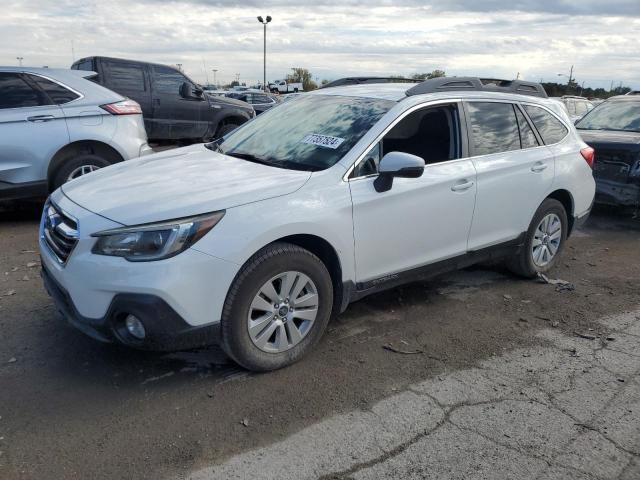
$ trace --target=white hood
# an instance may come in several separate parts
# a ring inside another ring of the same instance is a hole
[[[64,184],[61,189],[69,199],[84,208],[123,225],[132,225],[167,220],[210,212],[292,193],[301,187],[310,178],[311,172],[290,170],[267,166],[228,156],[212,151],[199,144],[119,163]]]

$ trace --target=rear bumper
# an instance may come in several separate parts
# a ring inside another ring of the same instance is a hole
[[[0,182],[0,200],[12,200],[34,198],[42,198],[48,196],[48,185],[46,181],[38,181],[36,182],[14,183],[4,182]]]
[[[574,216],[573,226],[572,227],[571,232],[576,231],[574,230],[579,229],[585,224],[589,217],[593,206],[593,202],[592,204],[587,211],[578,216]]]
[[[626,183],[619,182],[608,180],[600,179],[596,177],[596,203],[610,205],[615,205],[635,207],[640,205],[640,184]]]
[[[81,316],[68,293],[47,270],[43,263],[41,274],[47,291],[60,311],[70,324],[94,339],[104,342],[113,342],[139,349],[168,351],[195,348],[215,343],[219,340],[220,322],[195,327],[190,325],[172,308],[162,299],[156,296],[147,294],[118,294],[114,296],[105,315],[99,318],[90,318]],[[144,340],[137,339],[128,333],[124,325],[124,320],[129,313],[138,317],[145,327],[146,335]]]

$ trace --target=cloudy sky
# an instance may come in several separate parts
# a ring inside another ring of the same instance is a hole
[[[576,79],[588,86],[610,87],[612,81],[640,89],[640,0],[394,0],[343,0],[336,2],[317,0],[275,1],[271,2],[208,0],[2,0],[0,20],[0,65],[15,65],[20,55],[28,65],[67,67],[76,59],[91,55],[105,55],[173,64],[182,63],[185,71],[198,81],[213,80],[212,69],[217,69],[218,80],[229,81],[239,72],[241,81],[255,82],[262,77],[262,28],[256,19],[257,15],[272,15],[273,21],[268,28],[267,78],[282,78],[291,67],[306,67],[320,80],[352,75],[409,75],[439,68],[451,75],[473,75],[513,79],[517,74],[529,80],[567,81],[557,73],[568,74],[572,64]]]

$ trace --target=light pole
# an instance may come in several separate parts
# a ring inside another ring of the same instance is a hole
[[[216,87],[217,89],[217,83],[216,76],[218,69],[212,69],[214,77],[214,84]]]
[[[261,16],[256,17],[260,23],[263,24],[264,29],[264,33],[263,64],[263,90],[267,91],[266,76],[266,36],[267,24],[271,22],[272,18],[271,16],[266,16],[266,20]]]
[[[23,61],[24,57],[20,56],[16,57],[16,58],[19,62],[19,66],[22,67],[23,65]]]

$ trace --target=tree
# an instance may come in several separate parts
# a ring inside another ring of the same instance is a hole
[[[429,73],[425,73],[415,74],[410,78],[417,80],[424,80],[441,77],[445,77],[446,75],[445,71],[437,69]]]
[[[286,79],[287,83],[302,83],[304,91],[308,91],[317,89],[317,85],[312,79],[312,74],[307,69],[303,68],[292,68],[292,74],[287,75]]]

